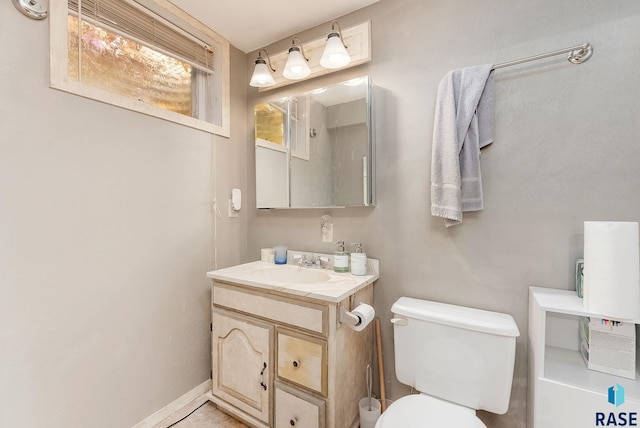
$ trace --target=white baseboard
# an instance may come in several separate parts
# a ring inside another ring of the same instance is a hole
[[[176,421],[185,416],[205,402],[210,400],[206,394],[212,390],[212,380],[209,379],[177,399],[133,426],[132,428],[157,428],[161,426],[159,424],[170,416],[179,411],[182,413],[175,415]],[[174,422],[167,421],[169,425]]]

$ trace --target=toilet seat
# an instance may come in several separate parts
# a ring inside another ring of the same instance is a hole
[[[392,403],[377,421],[375,428],[426,428],[430,427],[437,428],[487,428],[476,416],[475,410],[423,394],[415,394],[403,397]]]

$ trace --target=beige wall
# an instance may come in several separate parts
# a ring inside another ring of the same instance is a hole
[[[596,1],[472,1],[382,0],[376,4],[340,19],[342,28],[371,18],[373,57],[372,63],[295,85],[305,90],[361,74],[371,75],[376,86],[377,178],[378,206],[370,209],[281,211],[252,211],[249,226],[249,258],[258,259],[260,247],[282,244],[311,251],[332,251],[333,246],[321,243],[320,218],[324,213],[333,215],[335,241],[362,242],[368,254],[381,260],[381,277],[375,288],[375,305],[383,326],[387,390],[393,399],[409,391],[394,378],[390,305],[403,295],[510,313],[515,317],[521,332],[517,349],[517,363],[510,411],[506,416],[481,415],[490,428],[524,428],[526,392],[527,292],[529,285],[571,289],[574,259],[582,255],[583,220],[640,220],[640,143],[640,105],[637,86],[640,56],[640,3],[632,0]],[[438,83],[448,70],[477,64],[503,62],[587,42],[594,44],[594,55],[585,65],[571,65],[561,57],[496,71],[496,142],[482,152],[482,166],[485,196],[485,211],[466,215],[462,225],[450,230],[429,214],[429,181],[435,95]],[[323,36],[329,29],[328,23],[298,35],[302,41]],[[284,50],[290,41],[286,39],[268,48],[271,53]],[[266,94],[249,91],[249,107]],[[285,88],[266,92],[268,98],[293,90]],[[247,54],[248,71],[257,55]],[[246,168],[251,171],[253,159],[250,150]],[[253,146],[250,135],[246,147]]]
[[[252,208],[255,195],[251,105],[261,97],[245,83],[256,54],[245,55],[232,48],[232,127],[230,140],[48,89],[48,21],[34,22],[20,15],[9,2],[0,3],[0,39],[21,41],[4,45],[0,73],[0,367],[0,426],[131,426],[209,378],[209,284],[203,274],[216,264],[220,267],[259,258],[259,248],[282,243],[301,250],[332,251],[332,245],[320,243],[320,215],[328,213],[334,217],[334,239],[364,243],[367,253],[381,260],[382,275],[375,292],[376,308],[384,322],[396,297],[405,295],[512,313],[521,329],[511,410],[505,417],[483,416],[491,428],[523,427],[525,414],[527,286],[571,287],[574,258],[581,256],[583,220],[638,220],[640,106],[635,91],[640,63],[640,4],[632,0],[511,2],[386,0],[340,19],[342,27],[372,19],[372,63],[296,85],[299,90],[368,73],[376,85],[376,110],[378,207],[368,209],[259,211]],[[486,210],[466,216],[462,226],[448,230],[428,213],[433,108],[437,83],[449,69],[489,62],[506,61],[587,41],[595,46],[593,59],[575,67],[558,58],[497,72],[496,143],[482,152]],[[391,328],[383,322],[387,391],[393,399],[408,391],[394,379]],[[238,219],[227,218],[227,200],[233,187],[243,189],[243,209]],[[210,200],[216,196],[220,203],[215,253]],[[328,24],[300,34],[302,39],[324,36]],[[273,46],[274,51],[288,47],[289,38]],[[291,91],[287,87],[267,95]]]
[[[226,218],[226,202],[233,186],[245,190],[246,180],[243,161],[246,151],[244,54],[233,48],[233,120],[230,140],[206,133],[48,88],[48,20],[37,22],[22,16],[9,1],[0,3],[0,37],[4,41],[0,69],[0,301],[0,427],[130,427],[210,378],[210,292],[205,273],[214,267],[212,199],[217,193],[224,202],[218,225],[218,265],[240,263],[246,246],[246,211],[237,219]],[[215,181],[212,177],[213,146],[216,150]]]

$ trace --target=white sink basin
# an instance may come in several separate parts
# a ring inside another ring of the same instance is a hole
[[[256,280],[271,281],[293,284],[303,284],[320,283],[328,281],[331,277],[328,273],[320,269],[307,268],[291,265],[280,265],[272,267],[254,270],[251,274]]]
[[[363,276],[355,276],[348,273],[338,273],[328,269],[319,269],[307,267],[300,267],[294,264],[278,265],[261,261],[256,261],[233,266],[208,272],[207,276],[215,281],[268,290],[332,302],[340,302],[351,295],[379,278],[378,259],[368,259],[371,269],[371,273]],[[289,257],[305,253],[289,250]],[[327,253],[322,256],[331,257]]]

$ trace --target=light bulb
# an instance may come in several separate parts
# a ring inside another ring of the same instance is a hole
[[[301,53],[299,47],[294,46],[289,49],[288,58],[283,72],[283,76],[288,79],[295,80],[301,79],[307,77],[311,72],[306,60]]]
[[[267,66],[265,61],[259,53],[257,58],[255,62],[255,67],[249,85],[255,87],[266,87],[275,85],[276,82],[271,74],[270,70]],[[268,52],[267,55],[268,58]]]
[[[272,86],[276,83],[268,69],[265,63],[256,63],[255,69],[250,82],[250,86],[257,87],[265,87]]]
[[[320,60],[320,65],[325,68],[334,69],[343,67],[349,64],[351,60],[351,58],[344,46],[343,42],[338,33],[334,32],[328,35],[328,37],[324,52]]]

